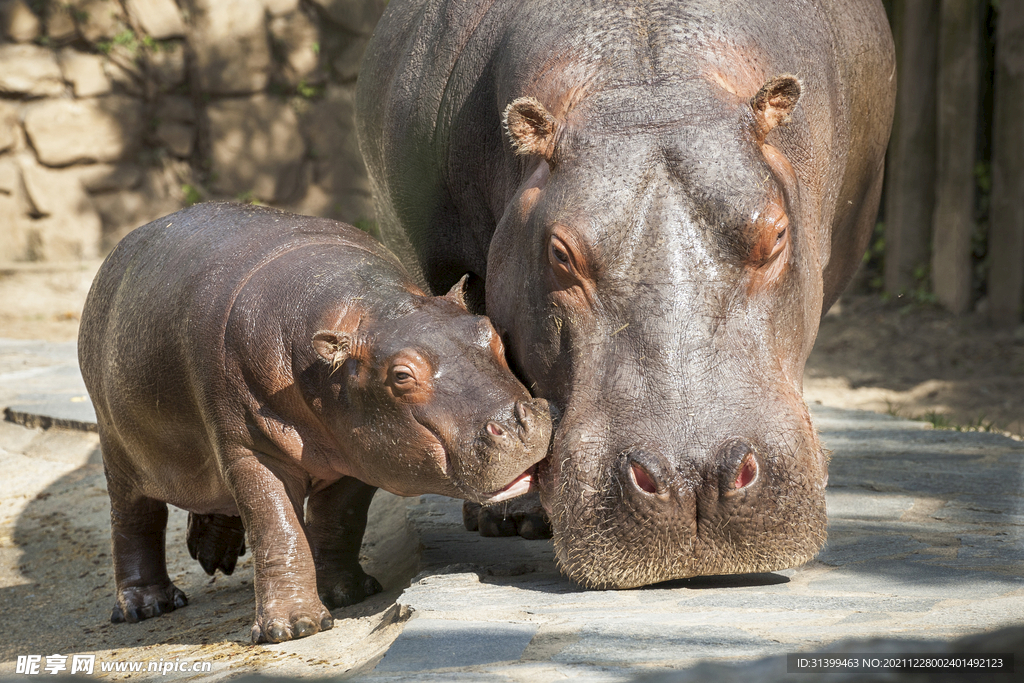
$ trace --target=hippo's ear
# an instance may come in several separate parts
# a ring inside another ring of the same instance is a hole
[[[468,310],[465,300],[465,292],[469,274],[467,273],[455,284],[443,298],[454,303],[464,310]]]
[[[757,135],[759,140],[763,141],[768,132],[777,126],[788,122],[791,114],[801,96],[801,84],[796,77],[789,75],[782,75],[774,78],[765,83],[757,93],[751,98],[750,103],[757,126]]]
[[[312,339],[312,344],[317,353],[332,366],[332,371],[341,366],[350,355],[352,344],[352,336],[343,332],[326,330],[317,332]]]
[[[523,155],[539,155],[550,161],[554,153],[555,141],[558,125],[557,119],[534,97],[521,97],[509,104],[503,115],[503,124],[516,153]]]

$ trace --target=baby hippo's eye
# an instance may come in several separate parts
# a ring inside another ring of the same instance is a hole
[[[397,365],[392,368],[392,378],[395,384],[401,386],[405,386],[415,384],[416,379],[411,368],[404,365]]]
[[[384,382],[394,397],[406,402],[420,402],[428,399],[432,391],[432,383],[433,371],[431,363],[415,350],[406,349],[391,358],[387,366],[387,373]]]

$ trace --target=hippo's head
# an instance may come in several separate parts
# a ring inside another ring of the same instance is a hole
[[[763,78],[748,94],[711,77],[681,78],[650,84],[590,84],[559,92],[556,78],[539,85],[534,93],[509,93],[505,126],[526,178],[499,222],[490,247],[486,284],[487,312],[505,334],[515,369],[526,384],[561,411],[550,456],[539,476],[542,500],[551,517],[558,563],[570,577],[588,586],[625,588],[694,575],[769,571],[802,564],[824,544],[827,463],[802,398],[802,370],[815,338],[823,301],[823,236],[812,206],[801,198],[791,161],[773,144],[791,118],[799,126],[801,85],[794,77]]]
[[[525,493],[531,487],[535,464],[547,455],[551,433],[551,419],[545,399],[533,399],[508,368],[501,340],[487,318],[470,314],[462,300],[462,281],[445,298],[412,294],[407,301],[396,303],[389,314],[370,321],[359,313],[345,318],[359,321],[343,330],[317,331],[311,342],[330,373],[340,410],[329,411],[340,423],[335,432],[352,436],[347,445],[362,480],[402,496],[430,492],[481,502],[494,502]]]

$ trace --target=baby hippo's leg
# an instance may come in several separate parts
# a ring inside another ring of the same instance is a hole
[[[256,617],[252,630],[252,642],[280,642],[312,635],[333,626],[333,618],[317,596],[315,568],[310,548],[299,517],[305,482],[292,483],[291,490],[251,452],[239,450],[227,456],[226,478],[239,510],[252,552],[256,603]]]
[[[238,557],[245,554],[245,531],[240,517],[220,514],[198,514],[190,512],[188,516],[187,539],[187,547],[192,558],[197,560],[207,574],[213,575],[218,568],[226,575],[232,574],[236,565]]]
[[[313,551],[320,599],[330,608],[344,607],[358,602],[383,590],[378,581],[364,572],[359,562],[359,554],[367,521],[367,513],[376,488],[350,477],[346,477],[309,497],[306,512],[306,530]]]
[[[103,452],[111,507],[112,550],[116,588],[116,600],[111,617],[112,622],[136,622],[169,612],[188,604],[185,594],[172,583],[167,573],[165,554],[165,536],[168,513],[166,503],[139,495],[133,482],[138,479],[124,468],[128,461],[120,445],[101,435],[101,447]]]

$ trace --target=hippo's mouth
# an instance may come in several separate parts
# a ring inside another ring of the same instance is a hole
[[[529,468],[500,490],[485,494],[481,503],[486,504],[492,504],[520,496],[529,492],[535,485],[536,464]]]

